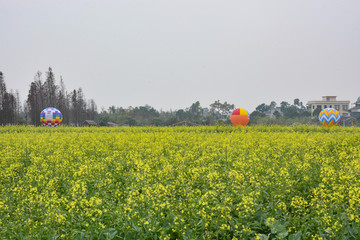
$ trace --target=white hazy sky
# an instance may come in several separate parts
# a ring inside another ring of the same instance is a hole
[[[93,98],[100,108],[112,105],[125,107],[149,104],[157,109],[178,109],[190,106],[192,102],[199,101],[204,108],[216,100],[226,101],[252,111],[258,104],[284,101],[292,102],[295,97],[305,101],[321,99],[322,95],[335,95],[340,100],[355,101],[360,94],[360,0],[258,0],[254,1],[236,0],[112,0],[0,0],[0,69],[4,74],[7,87],[19,90],[22,102],[26,99],[30,84],[38,70],[44,73],[51,66],[58,82],[62,74],[67,90],[82,87],[87,99]]]

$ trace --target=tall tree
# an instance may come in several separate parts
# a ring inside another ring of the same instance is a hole
[[[58,92],[57,90],[56,95],[56,104],[55,104],[58,109],[62,112],[63,116],[67,116],[68,112],[66,100],[67,102],[67,99],[66,95],[67,95],[64,82],[63,81],[62,76],[60,76],[60,85],[61,86],[57,87]],[[64,124],[65,122],[69,123],[68,122],[64,120],[66,120],[68,119],[67,117],[63,119]]]
[[[15,124],[16,118],[16,107],[17,109],[16,103],[16,99],[14,94],[13,91],[9,91],[11,92],[5,94],[5,104],[4,111],[5,109],[6,122],[9,124]]]
[[[31,123],[34,125],[40,125],[40,113],[42,109],[46,106],[44,94],[44,88],[42,82],[42,74],[39,70],[35,75],[33,83],[31,82],[26,103],[27,103],[28,113],[31,119]]]
[[[194,103],[190,106],[189,111],[192,116],[197,116],[201,114],[202,113],[202,109],[199,101],[198,101]]]
[[[73,124],[78,125],[79,121],[79,115],[77,109],[78,111],[78,106],[77,91],[74,89],[71,95],[71,120]]]
[[[87,120],[86,119],[86,101],[83,93],[82,88],[79,88],[77,92],[77,105],[78,121],[77,125],[81,125],[83,121]]]
[[[88,104],[89,108],[88,109],[88,119],[92,120],[97,121],[97,107],[95,102],[94,99],[91,99]]]
[[[220,112],[222,104],[221,104],[220,100],[216,100],[214,103],[210,104],[210,112],[214,115],[220,115]]]
[[[221,112],[223,116],[227,116],[227,115],[231,114],[235,107],[235,105],[233,104],[227,103],[226,101],[222,104],[221,108]]]
[[[26,102],[25,110],[26,108],[26,117],[29,117],[33,125],[40,125],[40,111],[47,107],[56,107],[64,114],[63,123],[68,124],[80,125],[90,114],[94,120],[97,116],[97,108],[94,100],[90,101],[88,110],[87,106],[87,102],[84,96],[82,89],[74,90],[69,93],[66,90],[62,76],[60,76],[60,85],[56,85],[55,76],[50,66],[46,74],[46,79],[44,83],[42,81],[42,74],[39,70],[35,75],[33,83],[31,82]]]
[[[277,104],[275,101],[271,101],[270,106],[269,104],[270,109],[272,109],[276,108]]]
[[[21,109],[20,94],[18,90],[17,89],[15,93],[16,103],[16,114],[19,115],[20,115]]]
[[[16,108],[17,110],[16,100],[15,96],[12,90],[9,92],[7,92],[3,73],[1,71],[0,74],[0,123],[1,125],[8,124],[15,124],[16,120]]]
[[[294,105],[300,107],[300,102],[299,98],[295,98],[297,99],[294,99]]]
[[[4,73],[0,72],[0,124],[4,124],[5,122],[5,117],[4,106],[5,102],[6,86],[3,76],[3,74]]]
[[[175,114],[176,118],[180,121],[182,121],[188,118],[188,113],[186,112],[182,109],[178,110],[177,110]]]
[[[226,101],[223,103],[220,102],[220,100],[218,100],[211,104],[210,105],[210,111],[212,116],[217,120],[222,119],[220,120],[224,120],[227,119],[228,115],[234,110],[235,106],[234,104],[227,103]]]
[[[280,104],[281,111],[284,112],[285,112],[288,107],[290,107],[290,104],[288,102],[284,101],[283,100]]]
[[[270,110],[270,106],[269,106],[264,103],[263,102],[260,106],[259,104],[256,108],[256,112],[257,111],[264,113]]]
[[[46,71],[46,79],[44,83],[44,87],[45,105],[48,107],[57,107],[56,104],[56,94],[57,86],[56,86],[54,74],[51,67],[50,66],[47,73]]]

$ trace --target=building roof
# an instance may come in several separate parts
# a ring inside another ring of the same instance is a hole
[[[91,125],[97,125],[97,123],[93,120],[86,120],[82,123],[84,124]]]
[[[119,125],[117,124],[112,122],[108,122],[107,125],[107,126],[114,127]]]

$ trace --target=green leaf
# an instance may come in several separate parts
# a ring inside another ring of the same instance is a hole
[[[269,227],[271,227],[271,232],[272,234],[276,234],[281,238],[285,238],[288,234],[286,230],[286,227],[279,222],[280,221],[275,221],[275,223]]]
[[[266,235],[262,234],[257,234],[257,236],[261,237],[258,239],[263,240],[267,240],[270,238]]]
[[[115,237],[117,233],[117,232],[114,228],[111,228],[107,229],[105,232],[104,230],[105,239],[110,240],[114,238],[115,238]]]
[[[289,235],[289,238],[287,239],[292,240],[301,240],[302,231],[297,231],[299,232]]]
[[[283,238],[284,238],[289,234],[286,232],[287,231],[278,233],[278,237]]]

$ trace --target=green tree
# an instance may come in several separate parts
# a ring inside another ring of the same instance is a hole
[[[261,119],[267,116],[262,112],[255,110],[257,111],[253,111],[250,115],[250,125],[253,124],[257,124],[259,121]]]
[[[226,101],[222,104],[221,109],[221,113],[223,116],[227,116],[227,115],[231,114],[235,107],[235,105],[233,104],[227,103]]]
[[[313,114],[312,112],[313,117],[318,117],[322,109],[320,108],[316,108],[313,112]]]
[[[190,114],[190,115],[194,116],[198,116],[202,114],[203,110],[201,107],[200,102],[198,101],[194,103],[190,106],[189,110]]]
[[[210,104],[210,112],[215,115],[219,114],[220,116],[220,112],[222,105],[220,101],[221,100],[216,100],[214,103]]]
[[[269,106],[264,103],[261,103],[263,104],[257,106],[256,109],[256,111],[263,113],[264,113],[270,110],[270,106]]]
[[[270,109],[272,109],[276,108],[277,104],[275,101],[271,101],[270,106],[269,104]]]
[[[156,126],[163,126],[164,124],[164,123],[162,119],[158,117],[154,117],[156,118],[152,118],[151,121],[151,125]]]
[[[295,106],[299,106],[300,108],[301,104],[300,106],[300,102],[299,98],[295,98],[297,99],[294,99],[294,104]]]
[[[277,120],[278,119],[281,117],[281,114],[277,111],[276,110],[273,114]]]
[[[108,121],[109,123],[110,118],[108,113],[104,111],[102,112],[101,113],[99,119],[99,125],[102,126],[107,126]]]
[[[180,121],[187,119],[189,116],[187,112],[182,109],[178,110],[177,110],[175,114],[176,118]]]
[[[45,101],[45,106],[48,107],[59,107],[57,106],[56,105],[56,96],[57,88],[55,81],[55,77],[51,67],[50,66],[47,73],[46,71],[46,79],[43,85]]]
[[[284,101],[283,100],[280,104],[281,111],[283,112],[287,111],[286,110],[290,105],[288,102]]]
[[[3,73],[1,71],[0,73],[0,124],[4,124],[5,122],[5,113],[4,109],[5,105],[5,96],[7,91],[6,90],[6,85],[3,77]]]
[[[129,126],[136,126],[137,124],[136,120],[133,118],[129,116],[129,117],[126,118],[126,121]]]
[[[234,104],[227,103],[226,101],[223,103],[220,102],[220,100],[216,100],[214,103],[210,104],[210,113],[214,120],[223,120],[234,110],[235,106]]]
[[[298,115],[298,110],[294,105],[292,106],[288,106],[290,107],[285,108],[283,112],[285,117],[290,118],[294,118],[298,117],[299,113]]]
[[[40,115],[41,111],[45,108],[45,104],[44,89],[42,81],[42,73],[38,70],[34,77],[34,81],[30,83],[30,88],[28,94],[26,104],[27,104],[28,114],[30,116],[31,122],[34,125],[40,125]]]

